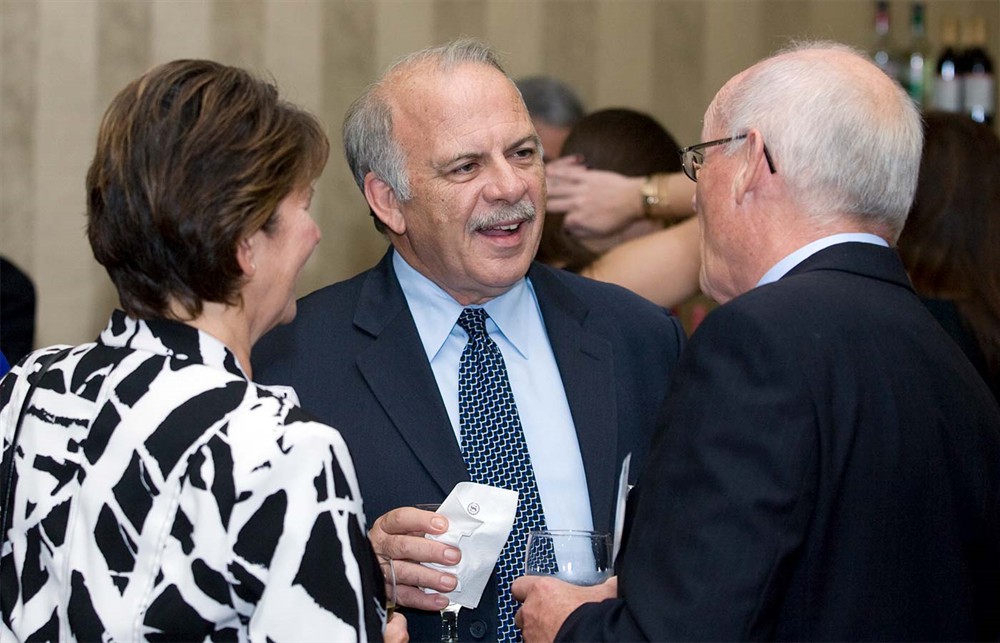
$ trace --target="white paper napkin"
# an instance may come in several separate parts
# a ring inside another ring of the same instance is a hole
[[[477,607],[482,594],[512,528],[516,513],[519,497],[517,492],[471,482],[462,482],[456,486],[436,511],[449,519],[449,531],[440,535],[426,535],[427,538],[458,547],[462,553],[462,560],[456,566],[447,566],[433,563],[422,563],[428,567],[458,576],[457,588],[447,595],[452,602],[470,608]]]

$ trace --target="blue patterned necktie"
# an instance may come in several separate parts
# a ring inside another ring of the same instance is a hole
[[[509,591],[513,579],[523,574],[524,554],[528,532],[545,529],[544,516],[531,462],[502,354],[494,341],[488,336],[485,325],[487,314],[483,308],[464,308],[457,322],[470,336],[461,356],[459,368],[459,408],[462,448],[470,478],[474,482],[517,491],[520,497],[513,528],[496,565],[499,621],[496,640],[507,641],[520,640],[520,634],[513,624],[517,603]]]

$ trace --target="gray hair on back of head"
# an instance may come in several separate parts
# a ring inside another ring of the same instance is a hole
[[[400,201],[405,202],[412,197],[406,168],[406,154],[393,135],[392,109],[387,88],[390,79],[409,68],[431,63],[440,71],[446,71],[465,64],[478,64],[490,66],[507,76],[495,51],[484,43],[471,39],[460,39],[438,46],[428,48],[406,55],[389,66],[351,105],[346,113],[342,129],[345,156],[357,184],[363,193],[365,176],[371,171],[389,186]],[[376,216],[375,224],[378,231],[384,231],[384,227]]]
[[[920,113],[904,90],[885,76],[857,74],[838,58],[821,54],[839,52],[869,60],[863,52],[839,43],[824,41],[796,42],[749,70],[746,76],[717,94],[706,117],[735,136],[754,128],[760,131],[773,157],[776,167],[807,214],[822,222],[840,212],[885,231],[895,239],[902,230],[915,193],[923,141]],[[801,52],[819,52],[817,56],[794,55]],[[738,142],[727,147],[730,154],[737,148]]]

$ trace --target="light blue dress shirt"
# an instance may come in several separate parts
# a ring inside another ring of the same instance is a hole
[[[837,244],[849,242],[861,242],[888,247],[888,243],[882,238],[870,233],[839,233],[818,239],[787,255],[764,274],[757,284],[759,286],[777,281],[793,268],[806,259],[821,250]]]
[[[503,355],[534,470],[548,529],[570,529],[589,530],[593,528],[586,477],[575,428],[561,378],[532,285],[526,277],[501,296],[489,301],[483,306],[489,315],[487,330]],[[458,400],[459,360],[469,338],[456,323],[463,307],[441,288],[411,267],[399,254],[394,252],[393,264],[448,413],[457,442],[461,445]]]

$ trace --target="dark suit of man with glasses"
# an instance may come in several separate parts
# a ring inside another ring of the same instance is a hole
[[[683,151],[686,174],[697,183],[696,208],[702,229],[702,288],[722,304],[699,326],[677,367],[649,458],[629,501],[629,521],[616,579],[595,588],[577,588],[546,578],[518,578],[513,591],[525,603],[516,617],[528,640],[747,640],[997,640],[1000,622],[1000,412],[979,375],[916,297],[893,245],[902,228],[915,191],[922,144],[920,116],[905,93],[860,53],[832,43],[811,43],[778,54],[737,75],[719,91],[704,116],[703,143]]]

